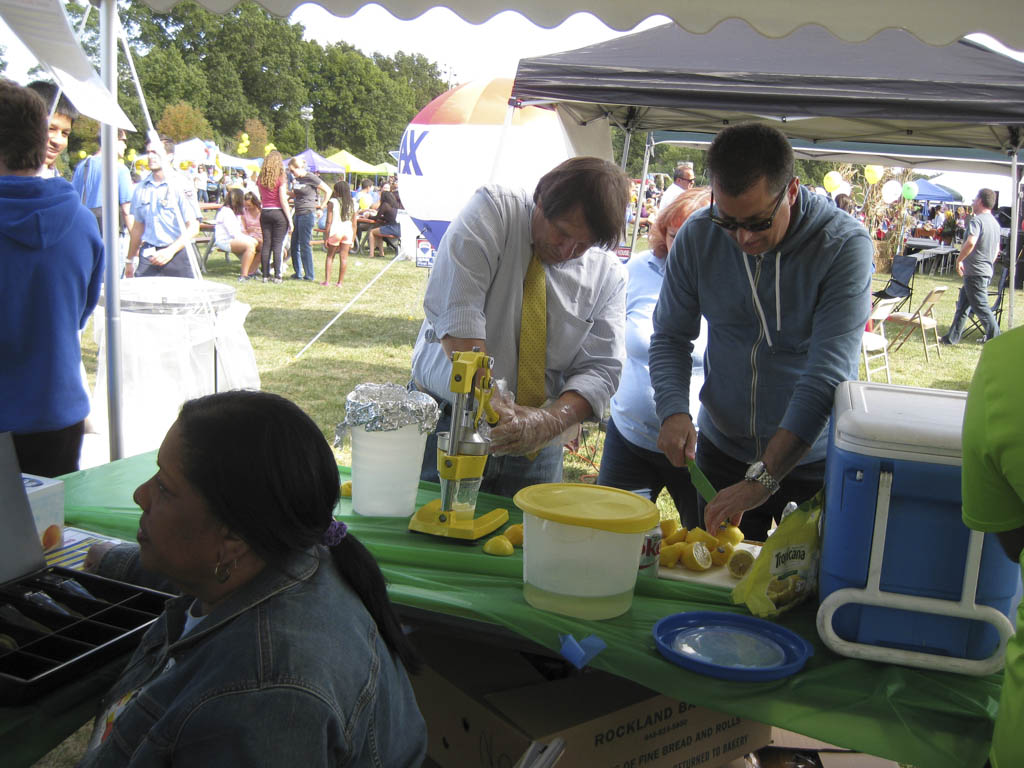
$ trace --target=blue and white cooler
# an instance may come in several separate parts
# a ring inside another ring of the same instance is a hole
[[[1011,618],[1020,579],[1020,567],[1005,555],[996,536],[969,530],[961,520],[961,429],[967,393],[853,381],[837,387],[826,465],[825,506],[819,586],[821,602],[816,621],[821,640],[836,653],[851,657],[978,675],[993,673],[1002,667],[1006,642],[1014,631]]]

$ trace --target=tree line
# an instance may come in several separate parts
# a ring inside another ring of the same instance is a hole
[[[262,158],[266,143],[272,143],[286,156],[301,152],[308,145],[325,151],[343,148],[370,162],[393,161],[386,152],[398,148],[402,134],[410,119],[428,102],[448,89],[437,65],[419,54],[365,55],[347,43],[326,45],[303,39],[303,26],[274,16],[252,2],[243,2],[225,14],[210,13],[193,2],[182,2],[169,13],[157,13],[144,4],[119,1],[118,7],[150,114],[158,130],[179,142],[194,136],[215,141],[226,153]],[[140,132],[129,135],[129,147],[142,151],[146,121],[122,51],[119,57],[119,103]],[[94,123],[84,120],[75,130],[69,148],[72,155],[96,150]],[[84,48],[98,66],[99,31],[98,14],[90,13],[83,39]],[[85,8],[71,1],[65,6],[76,30]],[[312,121],[304,122],[300,113],[303,106],[312,106]],[[237,152],[242,134],[248,134],[248,151]]]

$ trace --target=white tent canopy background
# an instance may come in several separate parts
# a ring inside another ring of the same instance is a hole
[[[1020,9],[1018,0],[993,0],[970,4],[955,0],[934,0],[925,6],[917,3],[893,3],[889,0],[820,0],[814,3],[799,3],[788,0],[720,0],[716,3],[670,3],[665,0],[591,0],[587,10],[615,29],[630,29],[652,15],[664,14],[689,31],[704,34],[726,19],[741,18],[766,37],[783,37],[804,24],[819,24],[847,42],[864,41],[882,29],[901,28],[932,45],[945,45],[972,33],[986,33],[1011,48],[1024,50],[1024,25],[1017,23]],[[102,146],[104,207],[109,215],[104,228],[107,252],[116,252],[114,130],[133,127],[116,102],[118,18],[115,0],[99,0],[102,82],[108,92],[77,64],[70,69],[62,63],[73,60],[67,36],[73,36],[59,0],[0,0],[0,14],[20,39],[52,73],[79,109],[90,116],[98,103],[103,105],[104,132]],[[577,3],[560,0],[450,0],[445,5],[467,21],[479,23],[504,10],[517,10],[538,25],[552,28],[580,9]],[[120,325],[116,310],[107,313],[111,459],[121,458],[120,419]],[[432,0],[382,0],[378,2],[398,18],[410,19],[439,4]],[[350,15],[366,4],[364,0],[322,0],[319,4],[338,16]],[[261,0],[261,5],[275,15],[286,16],[300,4],[299,0]],[[118,295],[116,259],[109,261],[105,284],[107,299],[116,304]],[[237,0],[196,0],[203,9],[223,13],[234,7]],[[149,0],[145,3],[157,11],[169,11],[176,0]],[[63,24],[47,24],[42,18],[57,11],[63,18]]]

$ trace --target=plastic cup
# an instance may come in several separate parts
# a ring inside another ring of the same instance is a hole
[[[368,431],[362,426],[352,428],[352,508],[355,513],[366,516],[383,516],[410,517],[414,511],[427,433],[420,431],[418,424],[409,424],[390,431]]]

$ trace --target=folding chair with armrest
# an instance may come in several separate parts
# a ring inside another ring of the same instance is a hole
[[[949,287],[942,285],[931,290],[914,313],[900,312],[894,312],[890,314],[887,321],[892,325],[898,326],[900,330],[890,344],[887,351],[896,352],[913,333],[915,329],[920,329],[927,363],[929,361],[929,347],[934,346],[936,352],[941,360],[940,342],[937,330],[937,321],[933,313],[934,307]],[[926,330],[932,330],[935,340],[933,345],[927,342]]]
[[[899,254],[893,260],[889,281],[884,288],[873,293],[875,304],[880,300],[895,299],[899,300],[894,310],[899,310],[908,302],[912,301],[914,278],[918,261],[915,257]]]
[[[894,307],[901,301],[897,298],[891,299],[880,299],[871,310],[868,322],[870,329],[864,331],[862,341],[862,353],[864,361],[866,381],[871,381],[871,374],[884,371],[886,376],[886,383],[891,383],[887,348],[888,344],[884,325]],[[881,365],[872,368],[872,363],[878,360],[883,360]]]

